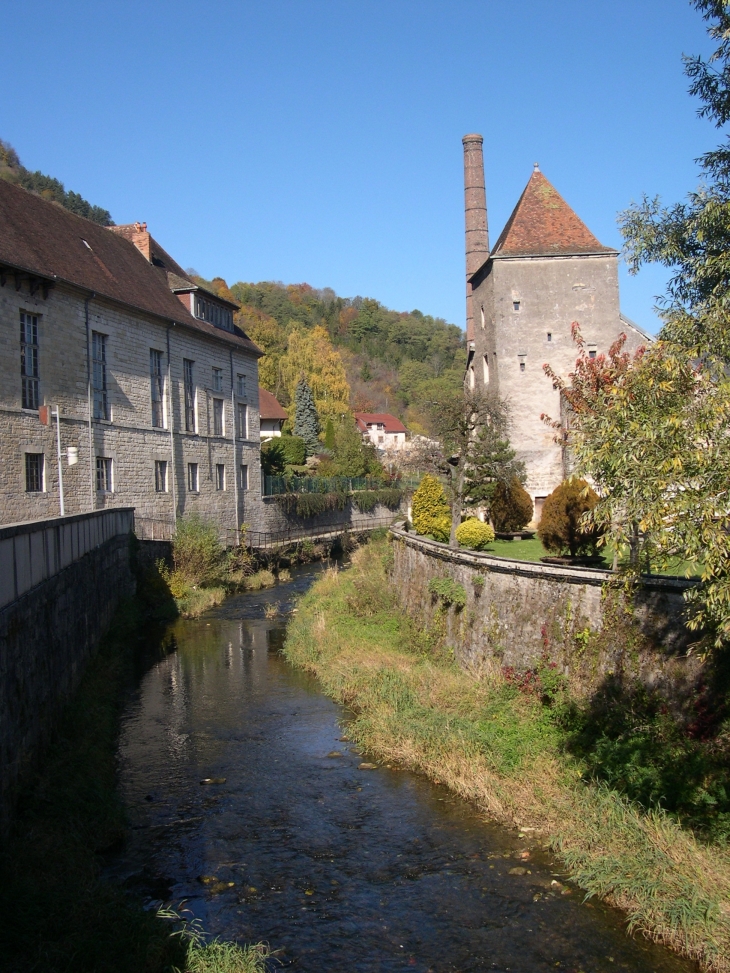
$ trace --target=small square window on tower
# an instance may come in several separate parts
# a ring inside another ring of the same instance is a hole
[[[547,332],[547,340],[548,342],[552,342],[552,334],[551,332]]]
[[[520,311],[521,302],[519,300],[515,300],[514,302],[513,300],[513,309],[516,313]]]

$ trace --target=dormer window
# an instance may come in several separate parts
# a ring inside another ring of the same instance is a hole
[[[196,295],[194,300],[195,316],[200,319],[208,322],[219,328],[229,331],[233,331],[233,324],[232,311],[206,298]]]

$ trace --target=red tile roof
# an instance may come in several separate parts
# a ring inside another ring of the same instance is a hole
[[[618,252],[602,245],[539,170],[535,169],[492,252],[494,257],[556,255],[613,254]]]
[[[149,262],[136,247],[124,237],[21,188],[0,179],[0,263],[9,268],[50,280],[64,281],[117,302],[185,326],[246,350],[260,357],[262,353],[243,331],[226,332],[192,316],[168,286],[166,269]]]
[[[279,419],[286,420],[289,416],[272,393],[259,386],[259,410],[261,419]]]
[[[372,414],[357,412],[355,414],[356,421],[363,432],[367,431],[367,426],[375,424],[383,424],[385,428],[385,433],[406,433],[407,429],[398,419],[390,414]]]

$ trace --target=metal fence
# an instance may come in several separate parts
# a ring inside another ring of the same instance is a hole
[[[352,524],[349,520],[345,522],[309,527],[299,527],[295,526],[274,531],[263,532],[247,531],[245,544],[252,549],[268,549],[287,546],[304,540],[324,540],[331,539],[346,533],[357,535],[377,528],[390,527],[394,520],[394,516],[373,519],[363,524]]]
[[[151,540],[170,541],[175,531],[175,521],[167,518],[156,518],[141,516],[135,513],[134,522],[134,531],[138,539],[143,540]]]
[[[408,491],[418,488],[421,477],[405,477],[395,480],[386,480],[370,477],[307,477],[285,476],[263,476],[263,496],[275,496],[290,493],[350,493],[355,491],[378,490],[392,487]]]

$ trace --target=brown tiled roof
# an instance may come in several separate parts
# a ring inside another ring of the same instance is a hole
[[[286,412],[272,393],[259,386],[259,410],[261,419],[281,419],[285,420],[289,417]]]
[[[385,428],[386,433],[403,433],[408,432],[406,428],[397,418],[390,414],[372,414],[357,412],[354,414],[358,424],[363,431],[367,431],[367,426],[373,424],[383,424]]]
[[[606,254],[614,254],[618,252],[602,245],[538,169],[534,170],[491,255],[500,257],[515,256]]]
[[[145,259],[136,246],[119,233],[107,229],[21,188],[0,179],[0,264],[48,279],[64,281],[112,300],[172,321],[244,349],[259,357],[262,353],[243,331],[227,332],[194,318],[169,288],[166,273]],[[173,260],[171,270],[184,272]]]

